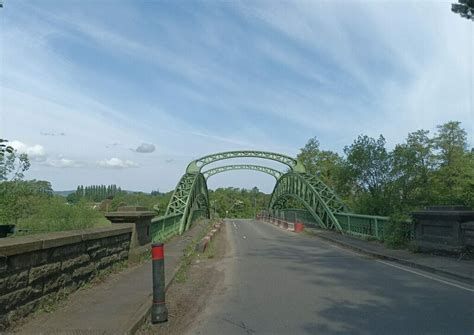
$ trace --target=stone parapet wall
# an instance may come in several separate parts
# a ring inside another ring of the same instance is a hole
[[[39,307],[43,303],[61,294],[72,292],[95,277],[99,271],[107,269],[116,263],[126,260],[128,257],[133,226],[129,224],[116,224],[112,226],[83,230],[35,235],[0,239],[0,330],[8,327],[12,322],[29,314]]]

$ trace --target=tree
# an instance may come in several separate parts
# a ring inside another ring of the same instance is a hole
[[[331,151],[320,150],[320,144],[316,137],[312,137],[306,144],[305,147],[301,148],[299,153],[297,159],[301,161],[306,168],[307,172],[318,176],[329,186],[339,189],[338,177],[342,164],[342,159],[338,154]]]
[[[429,186],[429,182],[433,168],[433,140],[428,137],[429,131],[425,130],[419,130],[409,134],[404,144],[397,144],[391,154],[392,158],[392,163],[391,172],[394,180],[393,193],[396,210],[401,211],[428,205],[431,200],[431,190]]]
[[[6,145],[5,143],[9,142],[8,141],[4,139],[0,139],[0,156],[4,156],[2,155],[13,153],[14,151],[13,147]]]
[[[472,193],[474,189],[474,159],[472,153],[468,150],[467,139],[467,133],[461,126],[460,122],[451,121],[437,127],[438,131],[433,140],[436,152],[434,156],[436,167],[432,180],[435,202],[439,204],[450,205],[464,204],[465,205],[472,205]]]
[[[357,188],[373,193],[376,192],[384,186],[389,178],[390,164],[389,155],[385,147],[385,138],[381,135],[376,139],[364,135],[360,135],[351,146],[347,146],[343,149],[347,157],[345,163]]]
[[[314,174],[318,174],[318,167],[320,150],[319,148],[320,144],[316,137],[312,137],[314,138],[310,138],[304,147],[300,149],[300,153],[297,155],[297,159],[302,162],[306,169],[308,173]]]
[[[31,180],[29,181],[15,180],[13,181],[5,181],[0,183],[0,222],[8,224],[17,224],[20,219],[26,218],[36,212],[38,207],[42,200],[51,198],[53,194],[50,182],[44,181]]]
[[[212,210],[216,212],[221,217],[226,217],[245,218],[250,218],[254,216],[255,211],[258,212],[266,208],[269,200],[269,196],[261,192],[255,187],[251,190],[230,187],[228,188],[219,188],[215,190],[209,190],[210,203],[212,204]]]
[[[385,147],[385,138],[381,135],[376,139],[364,135],[360,135],[351,146],[346,146],[344,150],[346,157],[344,165],[346,181],[352,185],[352,192],[360,194],[357,196],[355,204],[359,212],[372,214],[385,215],[390,211],[389,196],[390,190],[389,186],[390,178],[390,156]]]
[[[0,181],[11,180],[21,180],[24,176],[24,172],[28,170],[30,166],[30,163],[26,154],[18,154],[12,147],[5,144],[7,141],[3,139],[0,139]]]
[[[453,164],[458,158],[466,153],[467,149],[467,132],[461,127],[461,123],[457,121],[451,121],[437,127],[438,131],[434,139],[435,148],[439,150],[439,154],[437,155],[439,166],[448,166]]]
[[[452,12],[459,14],[462,17],[473,20],[474,22],[474,0],[458,0],[458,3],[456,3],[452,4],[452,9],[451,7]]]

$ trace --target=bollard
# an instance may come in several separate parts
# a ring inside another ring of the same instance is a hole
[[[299,222],[295,222],[294,227],[294,232],[299,233],[303,231],[304,230],[304,226],[303,223]]]
[[[151,323],[157,323],[166,322],[168,319],[168,311],[165,302],[165,281],[164,258],[164,247],[163,243],[153,243],[152,246],[152,263],[153,285],[153,301],[151,315]]]

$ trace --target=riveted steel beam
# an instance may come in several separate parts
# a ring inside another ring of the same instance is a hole
[[[284,164],[288,166],[291,171],[303,173],[306,172],[304,165],[296,159],[288,156],[276,153],[261,151],[257,151],[245,150],[243,151],[236,151],[222,152],[209,155],[200,158],[193,161],[188,165],[187,169],[187,173],[199,173],[204,166],[212,163],[218,161],[227,159],[240,158],[258,158],[271,160],[279,162]]]
[[[268,167],[256,165],[246,164],[240,164],[236,165],[230,165],[218,167],[202,172],[207,181],[211,176],[221,173],[229,171],[238,170],[251,170],[260,172],[268,174],[272,176],[277,180],[281,177],[284,173],[274,169]]]
[[[318,177],[305,173],[296,173],[290,172],[279,178],[272,193],[269,205],[269,209],[282,209],[287,208],[286,203],[289,198],[294,198],[301,202],[321,226],[328,229],[334,229],[340,231],[343,230],[334,214],[338,212],[346,212],[347,208],[341,200],[336,196],[334,192],[321,181]]]
[[[198,210],[205,210],[207,218],[209,215],[209,205],[207,184],[204,176],[200,173],[190,174],[192,173],[186,173],[180,180],[174,191],[167,208],[165,215],[165,217],[176,215],[181,215],[181,219],[179,225],[179,234],[182,234],[189,226],[193,211]]]
[[[266,173],[273,176],[277,181],[270,200],[269,209],[282,209],[287,208],[287,201],[291,198],[299,200],[308,210],[317,222],[323,227],[330,229],[342,230],[335,214],[342,213],[347,213],[349,209],[334,192],[331,188],[326,185],[316,176],[306,173],[303,164],[297,160],[288,156],[275,153],[260,151],[230,151],[201,157],[188,165],[187,170],[176,186],[162,221],[159,217],[155,222],[163,221],[162,227],[165,227],[165,221],[176,226],[175,230],[169,230],[182,234],[190,225],[195,213],[204,214],[209,218],[209,201],[207,185],[207,179],[216,174],[234,170],[251,170]],[[234,158],[261,158],[280,162],[288,166],[290,172],[286,173],[264,166],[249,164],[237,164],[218,167],[202,172],[203,167],[214,162]]]

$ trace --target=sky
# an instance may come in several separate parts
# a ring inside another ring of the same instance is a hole
[[[32,165],[25,178],[49,180],[55,190],[75,189],[78,184],[117,184],[124,189],[140,191],[171,191],[191,160],[215,152],[246,149],[272,151],[295,157],[310,137],[316,136],[324,149],[341,153],[361,133],[373,137],[384,134],[389,149],[404,140],[409,132],[425,129],[435,132],[436,126],[451,120],[461,121],[468,134],[470,145],[474,144],[474,51],[474,23],[450,12],[451,2],[417,1],[179,1],[98,0],[40,1],[4,0],[0,14],[0,138],[8,139],[17,150],[29,154]],[[253,171],[237,171],[218,175],[209,179],[209,187],[256,187],[271,193],[275,179]],[[230,160],[214,165],[224,165],[238,161]]]

